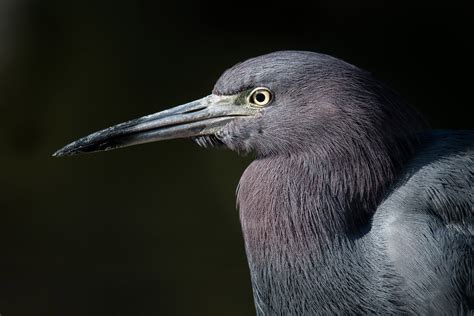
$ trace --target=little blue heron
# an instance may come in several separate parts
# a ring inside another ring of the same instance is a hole
[[[258,315],[369,314],[466,314],[473,311],[473,223],[474,132],[470,131],[436,131],[430,129],[420,115],[392,90],[377,80],[369,73],[343,61],[323,54],[295,51],[281,51],[246,60],[225,71],[216,84],[211,95],[189,103],[114,126],[92,134],[66,146],[53,155],[58,156],[105,150],[166,139],[192,137],[201,147],[223,146],[240,153],[254,152],[256,158],[241,176],[237,196],[241,223],[250,270],[256,311]]]

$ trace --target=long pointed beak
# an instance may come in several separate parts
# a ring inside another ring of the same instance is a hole
[[[255,115],[256,114],[247,107],[235,104],[236,97],[232,96],[224,96],[210,95],[204,98],[157,113],[119,124],[89,135],[67,145],[53,154],[55,157],[73,155],[81,153],[102,151],[151,142],[169,139],[180,138],[184,138],[196,136],[213,134],[232,120],[238,117]]]

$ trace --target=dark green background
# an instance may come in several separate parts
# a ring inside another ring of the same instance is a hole
[[[234,191],[242,172],[251,159],[239,157],[228,151],[207,151],[186,140],[171,141],[92,155],[53,160],[51,153],[74,139],[107,126],[207,95],[221,72],[238,61],[264,53],[282,49],[314,50],[339,57],[370,71],[396,89],[421,111],[435,128],[472,128],[472,62],[472,11],[460,5],[438,6],[430,2],[416,7],[384,4],[380,1],[320,1],[310,5],[245,2],[206,4],[197,2],[117,1],[2,0],[0,19],[0,164],[0,312],[2,316],[33,315],[250,315],[254,312],[248,271],[234,198]]]

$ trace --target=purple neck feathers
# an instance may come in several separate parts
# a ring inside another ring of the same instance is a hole
[[[394,177],[398,166],[385,156],[373,157],[367,151],[363,159],[357,159],[341,151],[331,157],[324,157],[311,153],[301,153],[291,156],[276,156],[257,159],[246,169],[240,181],[237,196],[247,255],[251,272],[255,301],[258,315],[285,310],[289,313],[306,313],[310,311],[303,305],[312,299],[311,295],[325,292],[314,288],[331,286],[331,283],[323,283],[320,274],[331,275],[333,272],[323,271],[338,263],[334,258],[327,260],[329,256],[339,255],[332,253],[336,242],[339,250],[351,248],[355,240],[365,232],[355,227],[365,227]],[[295,303],[291,306],[279,306],[289,298]],[[348,258],[338,266],[348,265]],[[336,272],[332,277],[338,277]],[[352,276],[349,272],[345,276]]]
[[[269,265],[291,266],[292,261],[321,258],[325,250],[330,248],[337,241],[354,239],[362,233],[361,228],[366,229],[377,206],[405,163],[412,155],[417,139],[412,135],[403,139],[372,138],[370,141],[358,143],[350,140],[340,139],[333,135],[332,142],[318,142],[317,147],[313,149],[309,145],[307,151],[294,153],[293,155],[280,155],[257,158],[246,170],[239,183],[237,198],[249,262],[252,269]],[[323,143],[330,144],[324,148]]]

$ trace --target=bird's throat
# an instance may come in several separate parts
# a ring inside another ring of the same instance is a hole
[[[371,188],[361,186],[365,178],[374,178],[370,170],[381,170],[362,166],[355,168],[349,164],[325,165],[318,159],[310,155],[287,157],[272,157],[255,160],[247,169],[241,178],[237,195],[243,233],[250,267],[257,309],[263,304],[262,310],[270,313],[271,300],[277,296],[292,295],[296,293],[312,293],[304,290],[305,285],[317,283],[318,270],[326,266],[327,255],[333,255],[334,244],[344,244],[349,247],[369,229],[370,218],[376,208],[384,184],[376,181],[368,182],[375,186]],[[338,166],[345,166],[351,170],[337,170]],[[354,178],[350,181],[344,177],[349,173]]]
[[[351,165],[324,163],[307,155],[295,156],[273,157],[254,160],[241,177],[237,196],[244,235],[249,251],[255,249],[261,254],[270,252],[281,246],[282,252],[285,248],[304,253],[321,247],[340,235],[351,236],[358,233],[353,229],[367,223],[376,208],[382,192],[388,184],[372,180],[378,177],[372,173],[379,168],[372,168],[369,164],[355,167]],[[341,166],[348,170],[340,170]]]

